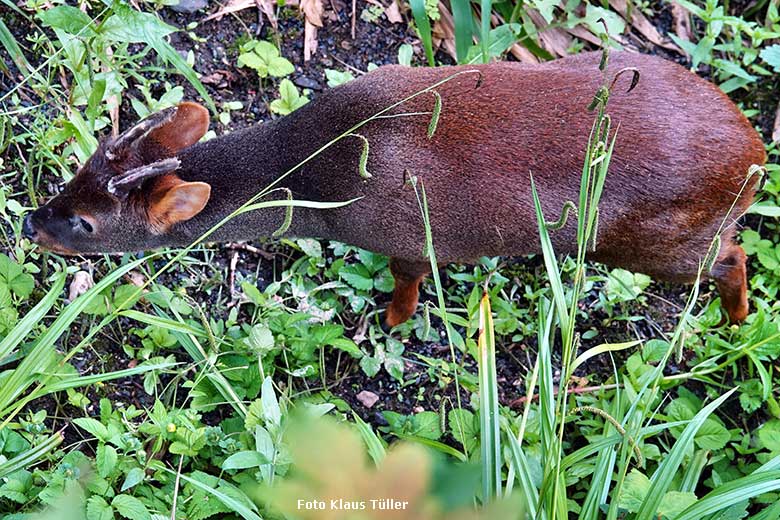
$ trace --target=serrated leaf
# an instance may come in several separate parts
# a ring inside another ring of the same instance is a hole
[[[760,56],[765,62],[774,68],[776,72],[780,73],[780,44],[775,44],[770,46],[766,47],[761,51]]]
[[[96,495],[89,498],[86,505],[86,520],[114,520],[114,509],[101,497]]]
[[[77,418],[71,421],[101,441],[107,442],[110,436],[107,428],[97,420],[89,417],[82,418]]]
[[[369,377],[374,377],[379,371],[382,365],[381,361],[377,357],[365,356],[360,360],[360,366],[364,373]]]
[[[116,465],[118,458],[116,450],[111,446],[104,444],[100,444],[97,449],[96,454],[96,463],[98,474],[102,477],[107,477],[112,473]]]
[[[367,268],[361,264],[356,264],[343,267],[339,272],[339,276],[345,280],[350,285],[359,290],[370,291],[373,287],[374,284],[373,279]]]
[[[730,438],[730,434],[725,427],[712,418],[705,420],[695,437],[695,443],[699,448],[709,450],[715,451],[723,449]]]
[[[151,520],[151,516],[145,505],[138,499],[132,496],[124,494],[121,494],[114,497],[111,504],[122,516],[131,520]]]
[[[625,480],[621,489],[618,501],[619,507],[633,513],[639,510],[650,488],[651,483],[648,477],[636,469],[632,469],[630,473],[626,476]]]

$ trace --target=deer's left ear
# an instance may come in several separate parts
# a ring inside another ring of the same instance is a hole
[[[148,137],[167,151],[170,156],[175,156],[181,150],[198,142],[208,130],[209,120],[208,110],[199,104],[192,102],[182,102],[176,108],[175,114],[172,119],[150,131]]]
[[[158,233],[165,233],[175,224],[189,220],[201,212],[209,200],[211,188],[209,184],[202,182],[186,182],[174,176],[167,176],[161,179],[150,195],[148,211],[151,227]]]
[[[174,157],[183,149],[196,143],[208,131],[209,113],[203,106],[192,102],[184,102],[176,106],[154,113],[108,143],[105,149],[105,156],[110,162],[131,168],[135,168],[168,158]]]

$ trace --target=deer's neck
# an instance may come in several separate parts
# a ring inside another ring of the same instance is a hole
[[[207,182],[211,187],[210,200],[202,212],[189,221],[178,226],[169,239],[176,245],[188,244],[216,225],[246,202],[269,187],[286,189],[273,191],[256,202],[288,198],[288,189],[296,200],[318,200],[315,189],[318,172],[310,169],[292,169],[317,149],[317,143],[328,141],[325,135],[302,135],[298,132],[299,118],[292,116],[231,133],[190,147],[179,156],[182,163],[179,175],[183,180]],[[284,224],[287,210],[283,207],[257,210],[237,216],[213,232],[206,240],[222,242],[253,239],[270,236]],[[319,211],[295,208],[292,221],[286,235],[328,238],[329,233]]]

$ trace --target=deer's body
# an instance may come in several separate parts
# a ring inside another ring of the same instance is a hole
[[[405,180],[414,175],[424,183],[438,262],[471,262],[484,255],[523,255],[540,251],[529,173],[534,177],[548,221],[557,219],[566,201],[577,201],[584,154],[594,116],[586,109],[602,80],[597,68],[600,55],[591,53],[533,66],[510,63],[433,69],[385,67],[326,93],[288,117],[177,150],[181,166],[174,174],[187,183],[208,183],[212,193],[202,210],[134,243],[126,236],[101,237],[100,251],[133,250],[190,243],[235,208],[342,133],[385,108],[458,72],[457,76],[435,88],[441,98],[441,112],[434,136],[426,136],[435,95],[424,93],[356,131],[369,141],[368,168],[373,177],[364,180],[357,171],[363,141],[355,136],[339,140],[276,185],[289,188],[297,200],[342,201],[362,197],[351,205],[334,210],[296,209],[288,234],[339,240],[390,256],[397,287],[386,320],[392,326],[410,317],[416,305],[418,283],[427,272],[422,219],[415,192]],[[608,76],[632,66],[641,74],[638,86],[628,94],[629,77],[618,79],[607,109],[619,133],[601,202],[597,249],[592,258],[669,281],[690,282],[724,220],[719,259],[712,272],[731,320],[743,320],[747,312],[744,252],[733,242],[735,218],[747,208],[753,196],[755,178],[745,184],[749,167],[766,161],[762,140],[737,108],[719,89],[675,64],[657,58],[629,53],[613,53]],[[243,214],[217,231],[209,240],[244,240],[270,235],[284,220],[283,208]],[[573,217],[564,228],[551,234],[558,252],[570,252],[575,245]],[[140,197],[153,205],[154,183],[165,183],[164,178],[145,181]]]

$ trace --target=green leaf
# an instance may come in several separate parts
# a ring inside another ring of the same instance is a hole
[[[699,448],[709,450],[715,451],[723,449],[730,438],[730,434],[724,426],[714,419],[708,418],[702,425],[695,437],[695,443]]]
[[[252,351],[261,356],[273,350],[274,344],[274,338],[272,332],[266,325],[261,324],[257,324],[252,327],[249,335],[245,340]]]
[[[433,440],[438,440],[442,435],[440,423],[440,418],[437,412],[425,411],[414,415],[411,420],[412,428],[411,434],[420,437]]]
[[[271,463],[265,456],[258,452],[253,450],[248,450],[235,453],[229,457],[223,462],[222,467],[223,470],[231,470],[252,468],[262,466],[260,465]]]
[[[780,452],[780,419],[771,419],[758,429],[758,438],[762,446],[766,449],[772,452]]]
[[[135,467],[131,469],[127,474],[123,483],[120,491],[123,492],[129,489],[142,482],[145,477],[145,473],[143,469]]]
[[[273,382],[270,376],[267,376],[263,381],[261,393],[261,399],[263,414],[266,426],[279,426],[281,422],[281,411],[273,386]]]
[[[374,377],[378,373],[381,368],[382,364],[381,360],[377,357],[368,356],[364,356],[360,361],[360,366],[364,373],[369,377]]]
[[[329,344],[332,346],[349,354],[353,357],[357,359],[363,357],[364,355],[355,342],[347,338],[339,338],[332,340]]]
[[[361,264],[354,264],[343,267],[339,272],[339,276],[345,280],[348,284],[357,289],[367,291],[372,290],[374,285],[373,277],[366,266]]]
[[[145,505],[138,499],[132,496],[124,494],[121,494],[114,497],[111,504],[122,516],[131,520],[151,520],[151,516]]]
[[[22,267],[17,263],[4,254],[0,254],[0,285],[6,285],[8,289],[21,298],[26,298],[31,294],[34,288],[34,278],[30,275],[24,272]]]
[[[98,474],[102,477],[107,477],[112,473],[116,465],[118,458],[116,450],[111,446],[101,443],[98,447],[96,453],[96,463]]]
[[[325,75],[327,79],[327,83],[328,87],[333,88],[340,85],[344,84],[350,81],[354,80],[354,76],[350,72],[346,71],[341,71],[330,69],[325,69]]]
[[[113,509],[101,496],[94,495],[87,500],[86,509],[86,520],[114,520],[115,516],[114,515]]]
[[[105,426],[96,419],[87,417],[83,418],[75,418],[72,422],[92,435],[103,442],[107,442],[110,437],[108,430]]]
[[[658,513],[670,519],[675,518],[681,512],[698,500],[695,493],[674,491],[669,491],[664,496],[659,506]]]
[[[765,62],[774,68],[775,72],[780,73],[780,44],[775,44],[770,46],[766,47],[761,51],[760,56]]]
[[[476,448],[478,444],[479,432],[478,422],[475,416],[471,411],[463,409],[454,409],[449,412],[448,421],[449,428],[453,436],[464,448],[467,453],[472,453]]]
[[[630,473],[626,476],[625,480],[621,488],[618,503],[619,507],[633,513],[638,511],[650,488],[651,483],[648,477],[636,469],[632,469]]]
[[[91,26],[92,20],[88,15],[77,8],[65,5],[61,5],[38,13],[38,17],[44,25],[52,28],[59,29],[73,35],[78,35],[85,38],[94,36],[95,32]]]
[[[279,56],[279,57],[272,58],[268,64],[268,71],[270,75],[277,77],[284,77],[293,73],[295,70],[293,65],[290,61],[283,57]]]

